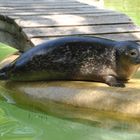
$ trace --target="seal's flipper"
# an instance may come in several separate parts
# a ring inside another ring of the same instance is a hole
[[[8,64],[6,65],[1,68],[0,69],[0,73],[5,73],[6,72],[10,69],[11,65],[12,64]]]
[[[116,87],[125,87],[125,85],[122,81],[118,81],[115,76],[109,75],[105,77],[105,83],[109,85],[109,86]]]
[[[8,74],[8,72],[12,69],[13,65],[11,62],[10,64],[8,64],[4,66],[1,68],[0,69],[0,80],[8,80],[9,79]]]
[[[8,78],[6,73],[5,72],[1,72],[3,73],[0,73],[0,80],[7,80]]]

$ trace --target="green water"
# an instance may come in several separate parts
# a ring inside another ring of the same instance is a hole
[[[16,50],[16,49],[9,47],[4,44],[0,43],[0,61],[9,55],[17,51]]]
[[[112,130],[108,128],[107,129],[103,128],[99,128],[93,125],[93,126],[76,122],[71,121],[69,120],[59,119],[59,118],[43,114],[33,112],[19,108],[18,107],[7,103],[3,101],[0,101],[0,139],[3,140],[72,140],[102,140],[138,140],[140,139],[140,135],[137,131],[137,133],[133,132],[134,133],[130,132],[123,131],[123,127],[119,130]],[[124,123],[124,129],[126,126],[125,125]]]
[[[120,11],[123,13],[127,14],[135,23],[135,24],[140,25],[140,0],[104,0],[105,7],[111,9],[115,10]]]

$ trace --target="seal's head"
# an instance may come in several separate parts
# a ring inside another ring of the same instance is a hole
[[[115,62],[117,62],[117,66],[118,72],[120,76],[126,79],[129,79],[137,70],[140,66],[140,45],[138,43],[131,41],[122,41],[116,44],[118,45],[116,45],[117,51],[117,57],[115,58],[119,59]]]

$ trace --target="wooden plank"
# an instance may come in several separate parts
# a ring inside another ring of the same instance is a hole
[[[127,17],[122,15],[106,16],[93,16],[85,17],[74,15],[51,15],[46,18],[42,16],[39,17],[41,18],[33,19],[27,19],[29,20],[23,19],[18,19],[14,21],[20,26],[23,27],[45,27],[62,26],[73,26],[94,25],[110,24],[131,23],[133,22]]]
[[[93,6],[85,5],[36,5],[34,6],[28,5],[21,7],[10,7],[12,6],[8,7],[4,6],[0,6],[0,10],[2,11],[7,10],[25,10],[40,9],[60,9],[75,8],[95,8]]]
[[[77,1],[69,0],[65,1],[67,0],[38,0],[40,1],[34,0],[24,0],[26,1],[20,0],[15,1],[7,0],[1,0],[1,3],[5,3],[6,5],[6,3],[11,4],[19,4],[32,3],[39,3],[37,4],[42,3],[63,3],[61,2],[66,3],[73,2],[76,3],[80,3]]]
[[[114,40],[119,41],[129,40],[134,41],[139,41],[140,43],[140,33],[121,33],[117,34],[109,34],[95,35],[91,35],[89,36],[93,36],[105,38]],[[59,37],[38,37],[34,38],[30,38],[34,45],[35,44],[36,45],[46,41],[58,38]],[[83,35],[85,35],[84,33]]]
[[[111,11],[105,11],[99,10],[101,11],[97,10],[99,11],[86,11],[88,12],[82,11],[67,11],[59,12],[61,11],[57,12],[52,11],[54,12],[32,12],[28,13],[30,12],[26,13],[28,12],[20,13],[4,13],[6,12],[2,13],[1,11],[1,14],[7,15],[7,16],[15,18],[16,17],[21,17],[19,18],[27,17],[31,17],[32,19],[33,16],[37,16],[52,15],[66,15],[70,14],[79,15],[91,14],[96,15],[96,14],[100,15],[98,14],[109,13],[114,13]]]
[[[94,12],[96,13],[92,12],[94,13],[81,13],[79,16],[77,13],[76,17],[79,18],[79,17],[84,18],[95,18],[93,19],[101,17],[102,18],[110,17],[110,16],[125,17],[125,18],[127,17],[123,14],[115,12],[96,12],[98,13]],[[52,15],[32,15],[31,17],[29,16],[20,17],[19,15],[19,21],[20,19],[23,20],[34,20],[39,19],[43,20],[42,19],[46,20],[52,18],[54,21],[55,19],[56,18],[61,18],[62,20],[62,17],[66,18],[64,17],[71,18],[75,18],[75,15],[71,14],[68,14],[64,15],[66,14],[60,15],[54,15],[50,14]],[[128,16],[127,19],[129,19]],[[17,17],[16,19],[18,19]]]
[[[119,15],[117,16],[121,15],[125,15],[117,12],[90,12],[84,13],[86,12],[82,13],[84,12],[78,12],[80,13],[76,13],[73,15],[83,16],[81,17],[86,17],[93,16],[91,17],[98,16],[108,16]],[[68,15],[70,14],[68,13],[69,14],[65,13],[67,14],[59,13],[53,13],[47,14],[49,13],[45,14],[35,15],[19,15],[15,16],[17,15],[10,16],[11,18],[16,19],[26,19],[24,20],[31,19],[38,19],[43,16],[45,18],[47,18],[48,15],[50,16],[51,14],[51,16],[54,15],[65,15],[63,16]]]
[[[136,27],[135,25],[131,24],[121,24],[117,25],[108,25],[92,26],[83,26],[67,27],[61,27],[45,28],[26,28],[22,30],[28,35],[28,37],[32,38],[30,37],[35,37],[39,36],[40,37],[44,36],[51,37],[57,36],[58,37],[70,35],[81,35],[85,34],[88,35],[93,34],[91,35],[95,34],[94,35],[98,34],[102,35],[100,34],[107,34],[111,33],[109,34],[116,33],[121,33],[128,32],[126,33],[135,32],[140,32],[140,27]]]
[[[70,6],[72,5],[68,6],[69,5],[65,6],[61,6],[57,7],[59,6],[55,6],[49,7],[51,6],[39,7],[41,8],[37,7],[39,8],[33,7],[29,7],[15,8],[10,8],[12,7],[8,8],[0,8],[1,10],[1,12],[23,12],[21,11],[26,12],[24,11],[28,12],[33,10],[38,12],[41,11],[45,11],[43,12],[55,10],[60,10],[60,11],[64,9],[71,10],[69,9],[74,9],[78,10],[81,9],[79,10],[86,9],[84,10],[88,9],[86,10],[91,10],[91,9],[95,11],[96,8],[92,6]]]
[[[48,3],[33,3],[27,4],[29,3],[21,4],[16,4],[18,3],[13,4],[5,3],[0,3],[0,7],[11,8],[9,7],[14,8],[23,8],[21,7],[25,8],[23,7],[29,7],[29,6],[33,7],[40,6],[63,6],[61,5],[65,6],[69,5],[74,6],[84,5],[83,6],[88,4],[82,4],[84,3],[81,4],[77,2],[67,3],[61,3],[63,2],[59,3],[50,3],[46,2]]]
[[[65,11],[69,12],[73,9],[74,10],[76,10],[76,8],[68,8],[67,10],[63,9],[41,9],[27,10],[19,10],[13,9],[12,11],[10,10],[1,10],[1,13],[11,13],[9,14],[14,13],[21,14],[19,13],[23,14],[24,12],[26,16],[26,13],[34,14],[35,13],[50,12],[65,12]]]
[[[8,12],[6,13],[15,12],[20,12],[18,13],[23,12],[27,11],[26,12],[34,11],[39,12],[40,11],[44,11],[45,12],[55,10],[53,11],[57,10],[61,10],[60,11],[64,9],[68,10],[72,9],[76,9],[78,11],[92,11],[90,10],[95,11],[101,11],[101,9],[97,9],[96,7],[90,6],[81,6],[83,5],[79,6],[70,6],[72,5],[68,6],[69,5],[65,6],[58,6],[60,7],[56,6],[51,6],[53,7],[47,6],[49,7],[46,6],[42,8],[29,7],[19,8],[10,8],[12,7],[8,8],[0,8],[1,10],[1,12]],[[107,11],[104,9],[102,9],[102,11]]]
[[[77,2],[79,1],[67,0],[68,1],[62,0],[50,0],[52,1],[46,0],[38,0],[40,1],[34,0],[24,0],[26,1],[20,0],[15,1],[7,0],[1,0],[1,3],[16,4],[20,4],[31,3],[39,3],[37,4],[42,3],[60,3],[64,2],[65,3],[73,2]]]
[[[78,2],[80,1],[74,0],[66,0],[68,1],[64,0],[38,0],[40,1],[34,0],[24,0],[26,1],[20,0],[15,1],[7,0],[1,0],[1,3],[8,3],[13,4],[17,3],[21,4],[28,3],[47,3],[45,2],[50,3],[59,3],[64,2],[65,3],[74,2]]]
[[[98,8],[92,5],[89,5],[84,3],[74,2],[68,3],[68,2],[66,3],[62,2],[60,3],[54,2],[48,3],[50,2],[43,3],[39,2],[41,3],[35,3],[27,4],[29,3],[20,4],[14,3],[16,4],[11,4],[7,3],[9,4],[0,3],[0,9],[24,9],[28,8],[26,9],[35,8],[59,8],[72,7],[76,7],[78,8],[83,7],[87,7]]]
[[[27,2],[27,1],[23,3],[19,3],[19,1],[13,2],[15,3],[9,3],[12,1],[8,2],[2,2],[1,1],[0,6],[5,7],[22,7],[26,6],[24,7],[31,5],[31,6],[40,5],[86,5],[88,4],[78,2],[76,1],[62,1],[60,2],[61,1],[57,2],[59,1],[50,2],[46,1],[48,2],[42,2],[38,1],[30,2],[31,1]]]
[[[57,11],[61,12],[65,11],[63,12],[78,11],[85,11],[92,12],[90,11],[95,12],[101,12],[99,11],[103,12],[103,10],[98,9],[98,10],[92,7],[80,7],[82,8],[74,7],[62,7],[64,8],[57,7],[59,8],[55,7],[53,8],[49,8],[45,7],[47,8],[31,8],[17,9],[0,9],[1,13],[20,13],[25,12],[23,13],[28,12],[26,13],[31,12],[59,12]]]
[[[71,12],[72,10],[76,12],[77,11],[83,11],[83,12],[85,11],[88,12],[86,11],[90,12],[88,11],[92,12],[90,11],[95,12],[101,12],[99,11],[103,12],[107,11],[107,10],[92,8],[79,8],[71,7],[73,8],[61,9],[53,9],[55,8],[47,9],[48,8],[44,9],[46,8],[42,9],[33,9],[35,10],[31,9],[25,10],[20,9],[18,10],[14,9],[10,10],[2,10],[1,8],[1,13],[15,13],[20,14],[21,13],[25,13],[26,16],[26,13],[35,14],[33,13],[38,13],[41,12],[39,13],[46,12],[65,12],[63,13],[67,12]],[[108,11],[110,11],[109,9]]]

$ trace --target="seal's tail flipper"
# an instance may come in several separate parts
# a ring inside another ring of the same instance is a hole
[[[7,72],[10,70],[12,65],[10,64],[12,63],[8,64],[0,69],[0,80],[7,80],[8,78]]]
[[[4,67],[0,69],[0,80],[7,80],[8,76],[7,78],[6,73],[5,69],[6,71],[5,67]]]
[[[0,72],[0,80],[7,80],[8,78],[5,72]]]

